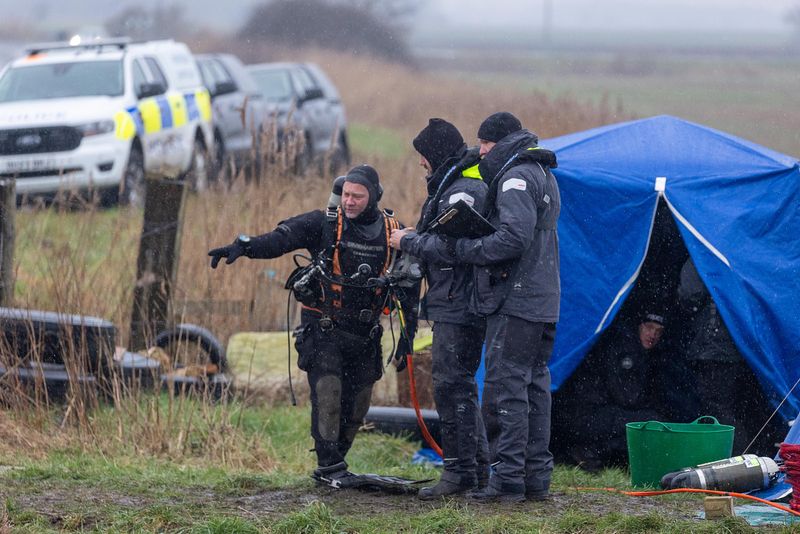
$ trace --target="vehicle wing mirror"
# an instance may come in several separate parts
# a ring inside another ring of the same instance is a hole
[[[216,84],[212,92],[211,93],[211,97],[214,97],[232,93],[238,89],[235,83],[231,81],[224,81]]]
[[[166,91],[166,87],[162,83],[158,82],[151,83],[144,83],[140,84],[136,91],[137,97],[141,99],[144,98],[160,95]]]
[[[314,88],[307,90],[303,96],[300,100],[300,105],[308,101],[316,99],[323,98],[324,94],[322,90],[318,88]]]

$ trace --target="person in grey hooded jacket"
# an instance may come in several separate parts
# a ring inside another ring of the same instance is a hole
[[[434,220],[452,205],[462,200],[477,210],[483,210],[487,191],[478,171],[480,158],[478,148],[468,148],[456,127],[443,119],[431,118],[428,124],[412,141],[420,157],[420,164],[428,173],[426,180],[428,194],[415,232],[405,242],[403,250],[416,250],[423,263],[428,289],[423,300],[424,317],[434,322],[432,352],[434,397],[440,421],[444,468],[440,481],[435,486],[422,488],[419,492],[419,499],[430,499],[461,493],[486,485],[488,478],[488,446],[481,416],[475,375],[480,363],[486,323],[467,309],[472,285],[472,267],[464,264],[442,263],[436,254],[429,258],[424,249],[415,246],[415,240],[426,231]],[[393,235],[390,243],[397,249],[406,232],[400,231]]]
[[[480,173],[489,188],[485,216],[497,231],[482,238],[454,240],[431,234],[421,235],[408,250],[414,255],[440,256],[452,262],[461,262],[474,265],[475,286],[471,309],[487,318],[486,347],[486,375],[484,385],[483,411],[493,468],[488,488],[472,495],[477,499],[513,501],[542,499],[548,496],[553,463],[549,447],[551,415],[550,374],[547,366],[552,350],[559,312],[560,286],[557,222],[560,211],[560,192],[550,169],[556,166],[555,153],[538,147],[537,135],[523,129],[519,120],[510,113],[500,112],[490,116],[481,125],[478,132],[482,160],[479,166]],[[404,236],[401,242],[404,251],[410,236]]]

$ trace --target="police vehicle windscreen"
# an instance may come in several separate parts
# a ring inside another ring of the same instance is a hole
[[[251,74],[257,85],[259,90],[267,100],[274,101],[285,101],[292,99],[292,90],[291,79],[288,71],[284,70],[252,70]]]
[[[55,63],[9,68],[0,80],[0,102],[63,98],[87,96],[119,96],[123,94],[123,66],[120,60],[100,61]]]

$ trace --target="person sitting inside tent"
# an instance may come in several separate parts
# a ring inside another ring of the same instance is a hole
[[[716,417],[720,423],[735,426],[734,452],[738,454],[746,448],[751,437],[748,426],[748,419],[763,420],[769,414],[759,412],[755,396],[760,394],[756,379],[741,355],[708,290],[699,275],[691,259],[688,259],[682,267],[678,292],[679,301],[687,326],[681,329],[686,362],[693,376],[695,393],[699,402],[699,415],[710,415]]]
[[[563,438],[568,457],[583,469],[594,473],[604,466],[626,463],[627,453],[625,423],[661,419],[654,394],[655,375],[659,363],[658,348],[664,332],[665,319],[661,314],[647,313],[635,324],[620,322],[621,326],[612,326],[582,364],[564,385],[558,395],[553,410],[554,432]]]

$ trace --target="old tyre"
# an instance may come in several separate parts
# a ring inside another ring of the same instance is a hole
[[[118,357],[113,362],[115,372],[123,381],[128,387],[137,386],[145,389],[149,389],[155,386],[156,378],[160,376],[161,372],[161,363],[157,360],[139,353],[126,351]]]
[[[21,401],[37,402],[64,402],[70,394],[80,396],[85,400],[96,396],[98,383],[97,379],[94,375],[69,373],[64,365],[49,363],[42,363],[35,365],[25,365],[6,367],[0,363],[0,404],[10,404]]]
[[[224,373],[220,373],[210,376],[204,377],[188,376],[171,373],[161,375],[162,388],[169,390],[175,396],[192,394],[215,401],[225,401],[231,398],[234,393],[232,376]]]
[[[97,373],[106,369],[115,349],[116,337],[116,328],[112,323],[96,317],[66,314],[17,308],[0,308],[0,335],[3,339],[4,349],[0,354],[0,363],[10,367],[28,363],[65,365],[80,373]]]
[[[221,373],[227,371],[227,362],[224,348],[220,342],[209,330],[193,324],[180,324],[174,328],[163,331],[156,336],[155,345],[167,351],[173,359],[173,367],[183,367],[189,365],[204,365],[209,363],[215,365]]]

